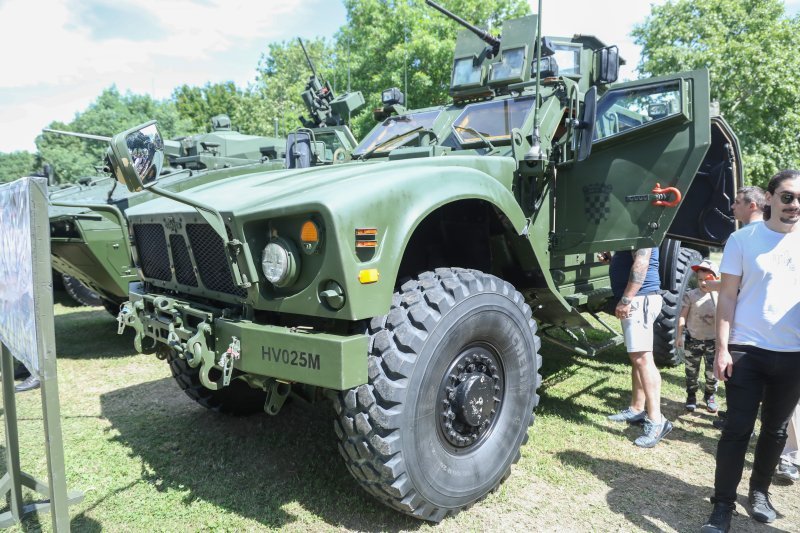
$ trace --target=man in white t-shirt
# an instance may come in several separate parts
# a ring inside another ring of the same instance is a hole
[[[755,452],[749,486],[749,500],[752,518],[762,522],[772,522],[777,515],[769,499],[768,490],[786,440],[788,421],[800,397],[800,171],[787,170],[778,173],[770,180],[765,197],[764,223],[749,225],[733,233],[726,244],[720,268],[722,280],[717,302],[715,376],[726,383],[728,415],[717,449],[713,513],[701,530],[708,533],[728,531],[736,499],[736,491],[742,476],[745,456],[760,405],[762,423]]]

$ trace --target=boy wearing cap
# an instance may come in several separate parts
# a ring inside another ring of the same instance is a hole
[[[713,373],[715,350],[715,326],[716,298],[715,293],[696,288],[685,292],[682,298],[682,306],[677,328],[676,347],[684,349],[687,398],[685,406],[688,412],[697,409],[697,392],[699,388],[698,380],[701,360],[705,359],[705,376],[704,401],[709,412],[714,413],[718,410],[715,396],[717,381]],[[707,259],[691,267],[699,283],[706,280],[716,280],[719,275],[717,266]],[[684,342],[684,328],[687,336]]]

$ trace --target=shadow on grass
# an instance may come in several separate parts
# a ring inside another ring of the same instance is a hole
[[[590,473],[607,485],[610,490],[606,496],[609,509],[621,515],[634,526],[645,531],[660,532],[665,524],[677,531],[697,531],[711,513],[712,508],[708,499],[712,491],[711,487],[699,486],[688,483],[666,471],[647,469],[624,461],[599,459],[581,451],[569,450],[555,454],[562,463]],[[755,529],[752,519],[745,512],[733,518],[731,531]],[[765,524],[757,524],[757,531],[783,531]],[[740,505],[744,505],[744,499],[740,498]]]
[[[629,374],[630,368],[626,355],[618,348],[611,349],[594,357],[578,356],[545,341],[541,350],[543,358],[541,372],[543,379],[540,393],[542,398],[537,409],[537,413],[556,416],[577,423],[598,425],[590,418],[595,415],[604,415],[614,412],[629,401],[630,389],[611,385],[608,378],[610,374]],[[561,384],[576,377],[585,383],[580,389],[564,397],[553,396],[550,391],[558,391]],[[585,404],[576,405],[576,400],[586,395],[590,395],[603,407],[593,407]],[[595,376],[588,380],[584,377],[578,377],[579,374],[585,374],[587,370]]]
[[[349,474],[338,452],[332,425],[333,410],[325,403],[312,407],[295,401],[285,406],[278,416],[259,415],[237,418],[217,414],[200,407],[182,393],[172,379],[168,378],[110,392],[101,396],[101,413],[112,425],[110,440],[122,443],[142,465],[141,479],[159,491],[190,491],[183,501],[188,504],[195,500],[207,501],[268,527],[279,528],[293,524],[300,519],[292,510],[292,506],[300,506],[332,527],[362,530],[414,530],[421,526],[421,522],[391,510],[369,496]]]
[[[55,330],[57,353],[57,358],[84,359],[90,359],[136,355],[137,353],[133,347],[133,330],[128,327],[122,335],[117,335],[117,323],[103,308],[85,307],[79,307],[71,312],[55,316]]]

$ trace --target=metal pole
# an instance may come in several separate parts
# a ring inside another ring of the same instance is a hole
[[[22,515],[21,470],[19,452],[19,444],[14,378],[14,359],[5,345],[0,341],[0,349],[2,353],[2,360],[0,368],[2,373],[4,420],[5,418],[7,472],[0,482],[0,496],[10,491],[10,512],[13,519],[9,525],[20,522]],[[0,523],[1,527],[8,527],[2,523]]]

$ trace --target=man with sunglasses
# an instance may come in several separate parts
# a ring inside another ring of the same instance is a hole
[[[770,180],[765,197],[764,223],[748,225],[732,234],[725,246],[721,267],[722,280],[717,302],[715,376],[726,383],[728,415],[717,449],[713,513],[701,530],[708,533],[728,531],[736,499],[736,491],[742,476],[745,456],[760,405],[761,425],[749,483],[749,501],[752,517],[759,522],[772,522],[777,516],[767,493],[786,441],[788,420],[800,399],[800,171],[786,170],[778,173]]]

